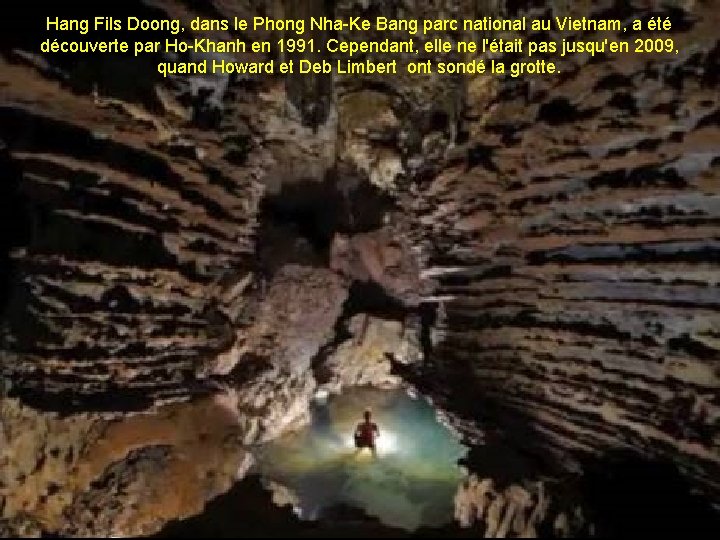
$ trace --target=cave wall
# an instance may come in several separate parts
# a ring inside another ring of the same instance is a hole
[[[0,136],[4,146],[4,176],[17,184],[12,205],[19,216],[4,214],[9,276],[3,279],[3,331],[4,369],[16,392],[36,405],[50,409],[77,404],[77,409],[137,409],[194,394],[197,380],[229,371],[227,356],[237,359],[243,343],[236,331],[253,323],[246,312],[257,287],[255,241],[260,201],[267,186],[285,175],[293,161],[299,174],[323,176],[324,162],[303,142],[306,128],[293,118],[277,121],[285,107],[285,91],[272,82],[221,78],[158,80],[139,59],[134,77],[128,80],[123,58],[44,58],[35,54],[24,36],[7,32],[3,49]],[[111,7],[111,13],[183,18],[197,15],[177,3],[136,3]],[[223,16],[252,16],[260,6],[226,7]],[[13,22],[35,28],[33,12],[20,10]],[[302,157],[321,168],[302,172]]]
[[[15,164],[22,169],[21,188],[30,240],[10,252],[14,273],[4,339],[8,374],[16,386],[30,392],[57,394],[69,389],[78,400],[122,387],[130,401],[173,397],[202,362],[227,347],[233,334],[229,316],[249,273],[255,212],[260,194],[249,171],[240,172],[224,160],[219,134],[195,131],[196,139],[183,141],[190,156],[174,155],[178,148],[158,130],[174,129],[149,113],[134,113],[132,105],[88,96],[79,96],[25,67],[4,63],[0,71],[3,77],[2,136]]]
[[[413,207],[424,230],[428,259],[425,276],[437,280],[441,310],[435,332],[437,371],[453,389],[473,380],[472,394],[464,396],[476,413],[494,417],[522,447],[541,449],[572,468],[579,462],[568,458],[630,448],[648,457],[672,460],[717,497],[720,460],[718,431],[719,405],[718,221],[720,217],[720,133],[717,77],[720,46],[717,39],[718,14],[712,3],[696,2],[691,10],[671,12],[681,53],[673,58],[632,55],[620,59],[601,56],[564,63],[558,79],[532,78],[507,82],[492,92],[470,80],[465,122],[469,137],[465,159],[451,162],[423,188]],[[622,17],[670,14],[651,3],[611,12]],[[592,13],[599,14],[610,4],[599,2]]]

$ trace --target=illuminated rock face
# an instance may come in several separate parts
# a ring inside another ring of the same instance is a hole
[[[538,536],[538,530],[541,524],[548,519],[549,500],[545,493],[545,487],[541,481],[529,490],[514,484],[499,492],[495,488],[492,479],[479,479],[472,474],[460,487],[455,496],[455,517],[462,527],[469,527],[480,521],[484,524],[486,538],[503,538],[507,537],[534,538]],[[576,536],[582,524],[575,530],[570,530],[567,526],[562,530],[567,517],[557,517],[555,531],[558,537],[569,537],[571,532]]]
[[[365,386],[388,389],[397,388],[402,385],[402,378],[393,372],[393,364],[414,365],[422,360],[417,326],[410,321],[387,320],[364,314],[353,316],[347,325],[351,337],[339,345],[327,355],[316,375],[329,392],[340,393],[344,387]]]
[[[150,435],[94,461],[87,478],[71,467],[104,451],[113,422],[134,422],[129,412],[191,417],[215,398],[234,411],[231,427],[220,426],[208,445],[227,438],[246,444],[267,440],[307,419],[307,406],[316,384],[311,367],[315,354],[333,338],[351,283],[373,283],[408,310],[437,308],[424,322],[425,360],[420,383],[449,410],[461,410],[504,431],[507,441],[575,470],[585,457],[625,448],[678,464],[689,480],[717,501],[720,458],[718,443],[718,197],[718,13],[706,3],[686,2],[679,8],[676,38],[684,53],[671,58],[602,56],[563,68],[558,78],[335,77],[158,79],[149,60],[75,61],[34,56],[33,34],[3,40],[0,61],[0,156],[2,352],[2,388],[25,403],[7,399],[3,413],[2,527],[68,532],[69,516],[81,523],[84,500],[106,497],[90,486],[94,479],[132,477],[133,493],[156,492],[145,483],[192,445],[201,476],[212,470],[218,477],[182,504],[169,500],[155,514],[131,518],[117,511],[81,533],[151,532],[168,519],[200,511],[203,499],[226,488],[245,463],[242,443],[220,453],[196,451],[195,432],[180,440]],[[272,219],[262,206],[277,197],[295,236],[274,253],[263,230]],[[195,17],[185,2],[141,2],[123,7],[140,16]],[[480,6],[448,1],[442,16],[475,17],[504,9],[499,1]],[[323,13],[323,2],[274,2],[278,12],[294,18]],[[372,7],[388,17],[426,17],[429,6],[418,2],[411,12],[378,0]],[[252,17],[255,7],[220,1],[212,3],[223,17]],[[73,451],[67,466],[55,463],[52,440]],[[617,16],[665,15],[637,4]],[[333,16],[346,17],[355,3],[340,1]],[[308,214],[333,218],[309,223]]]

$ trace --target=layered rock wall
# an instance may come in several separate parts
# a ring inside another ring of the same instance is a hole
[[[627,17],[673,15],[673,35],[682,51],[677,56],[629,55],[620,58],[602,55],[564,62],[560,77],[508,80],[481,103],[469,102],[464,126],[470,135],[464,158],[432,179],[414,207],[423,227],[428,264],[424,276],[437,280],[441,310],[435,333],[437,367],[451,388],[472,380],[475,410],[505,417],[507,432],[526,447],[540,447],[566,459],[568,454],[594,454],[620,448],[674,461],[717,495],[720,460],[718,421],[720,417],[718,265],[720,130],[719,126],[717,12],[712,6],[696,2],[693,9],[668,11],[638,3],[625,11],[607,11],[603,2],[590,13]]]
[[[3,78],[2,137],[8,157],[20,178],[15,203],[23,207],[22,221],[4,225],[17,229],[16,246],[10,254],[13,271],[4,337],[6,373],[17,387],[41,400],[68,390],[78,402],[119,389],[130,400],[121,409],[186,393],[188,381],[196,378],[201,366],[234,343],[234,316],[242,306],[242,293],[249,283],[258,200],[262,193],[251,163],[245,168],[226,162],[221,134],[172,126],[171,121],[124,102],[76,95],[64,89],[60,82],[46,79],[30,66],[9,64],[5,59],[0,72]],[[172,133],[172,138],[164,141],[153,125]]]

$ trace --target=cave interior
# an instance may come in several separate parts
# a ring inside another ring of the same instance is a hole
[[[277,75],[255,77],[215,75],[162,77],[154,67],[164,56],[43,55],[36,48],[44,36],[34,1],[18,4],[0,27],[0,536],[315,537],[613,537],[646,533],[706,533],[720,530],[720,166],[720,11],[714,0],[565,2],[520,0],[448,0],[438,3],[461,18],[561,15],[629,20],[670,16],[681,55],[568,56],[558,77]],[[438,2],[319,0],[218,1],[130,0],[102,6],[105,16],[191,19],[281,14],[287,17],[435,17]],[[375,411],[380,429],[378,455],[357,458],[349,434],[365,408]],[[217,39],[259,39],[259,35],[215,32]],[[350,28],[316,38],[359,39]],[[63,16],[84,16],[80,6],[67,5]]]

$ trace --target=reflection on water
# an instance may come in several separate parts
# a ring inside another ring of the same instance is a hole
[[[456,462],[467,451],[445,427],[437,422],[433,408],[423,399],[412,399],[403,390],[387,391],[357,387],[314,407],[312,424],[300,432],[291,434],[264,446],[258,456],[258,473],[288,487],[299,495],[301,516],[305,519],[319,519],[327,509],[343,504],[361,508],[386,524],[412,530],[420,526],[436,526],[451,522],[453,514],[453,495],[462,476]],[[355,451],[352,433],[366,408],[370,408],[380,431],[377,457],[373,457],[369,450]]]

